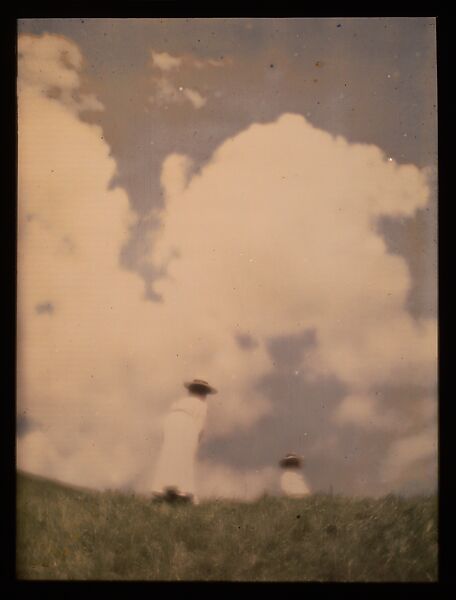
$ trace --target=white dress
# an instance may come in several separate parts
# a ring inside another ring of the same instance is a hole
[[[280,483],[280,487],[283,494],[290,497],[301,497],[310,494],[310,489],[301,472],[294,469],[285,469],[281,476]]]
[[[206,420],[207,408],[206,401],[202,400],[195,396],[190,395],[180,399],[172,405],[171,409],[163,421],[163,441],[156,468],[153,488],[155,492],[161,492],[167,487],[175,487],[181,492],[193,495],[194,499],[197,500],[195,486],[195,463],[199,440]]]

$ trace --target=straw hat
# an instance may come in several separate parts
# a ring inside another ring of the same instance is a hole
[[[187,389],[191,390],[192,388],[196,388],[206,392],[208,394],[213,394],[217,393],[217,390],[211,386],[209,384],[207,381],[200,379],[194,379],[190,382],[185,382],[184,385]]]
[[[280,459],[279,465],[283,468],[296,467],[298,468],[302,466],[302,457],[294,453],[287,453],[284,458]]]

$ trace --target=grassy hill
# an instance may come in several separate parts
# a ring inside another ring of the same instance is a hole
[[[435,496],[406,499],[390,495],[381,499],[357,499],[319,494],[297,500],[275,497],[265,497],[253,503],[213,501],[194,506],[153,505],[147,498],[116,492],[92,492],[69,487],[35,477],[19,474],[17,504],[17,575],[19,579],[102,580],[334,581],[435,581],[437,577],[437,501]]]

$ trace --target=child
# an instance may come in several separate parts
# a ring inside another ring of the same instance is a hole
[[[301,457],[293,453],[289,453],[278,463],[283,470],[280,480],[280,487],[283,494],[290,497],[301,497],[310,494],[310,489],[301,471],[302,463]]]

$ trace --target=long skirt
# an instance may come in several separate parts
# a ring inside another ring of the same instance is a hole
[[[282,474],[280,482],[280,487],[283,494],[290,497],[301,497],[306,495],[310,493],[310,489],[302,474],[298,471],[286,470]]]
[[[201,427],[191,416],[183,412],[178,411],[170,413],[164,420],[163,427],[163,441],[155,472],[154,487],[154,492],[162,492],[168,487],[173,487],[182,493],[191,494],[196,500],[195,479],[195,464],[199,438]]]

